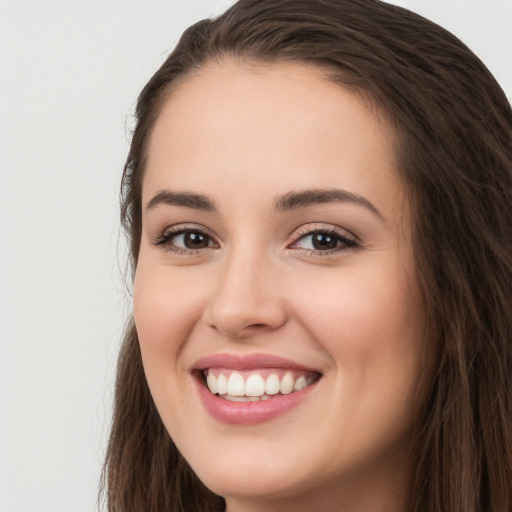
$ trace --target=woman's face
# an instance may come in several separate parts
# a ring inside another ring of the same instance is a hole
[[[422,365],[422,335],[417,317],[420,310],[411,244],[411,222],[404,193],[395,168],[392,130],[357,95],[327,80],[318,69],[296,64],[245,66],[228,61],[209,65],[180,85],[165,102],[152,135],[143,186],[143,228],[134,291],[134,312],[147,379],[159,413],[174,442],[202,481],[216,493],[226,497],[229,510],[339,510],[340,503],[366,503],[360,510],[380,510],[385,502],[398,503],[404,496],[410,461],[410,436],[415,414],[415,393]]]

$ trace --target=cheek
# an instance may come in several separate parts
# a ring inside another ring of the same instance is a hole
[[[416,329],[416,321],[417,303],[411,285],[404,272],[392,272],[385,268],[370,271],[366,268],[356,269],[352,268],[337,274],[333,272],[324,276],[317,276],[297,289],[295,293],[295,304],[303,310],[303,316],[307,317],[309,324],[313,330],[318,332],[318,339],[337,340],[333,347],[341,350],[345,347],[354,349],[358,352],[372,352],[385,342],[391,350],[392,345],[404,343]]]
[[[134,318],[138,334],[145,370],[149,381],[158,370],[164,372],[169,369],[169,364],[175,365],[180,350],[196,324],[201,313],[203,300],[199,288],[185,276],[177,277],[164,268],[160,270],[157,265],[148,265],[140,264],[137,269],[134,285]]]
[[[400,409],[406,406],[410,397],[414,394],[421,373],[422,355],[422,335],[418,320],[419,303],[410,279],[403,269],[397,269],[392,266],[383,266],[373,270],[352,268],[345,272],[327,275],[307,283],[295,297],[295,305],[302,311],[298,315],[321,348],[326,352],[336,370],[333,378],[337,379],[335,385],[341,388],[354,390],[353,394],[344,395],[344,399],[358,397],[350,407],[372,415],[381,408]]]
[[[422,343],[421,330],[416,319],[419,306],[406,275],[402,272],[389,271],[357,272],[355,268],[336,279],[317,280],[309,285],[309,294],[303,292],[295,298],[297,307],[302,307],[301,316],[307,329],[330,359],[334,371],[327,374],[334,392],[333,399],[337,404],[330,417],[330,422],[357,446],[366,446],[368,450],[377,450],[382,443],[392,443],[413,426],[417,412],[414,398],[417,391],[422,365]],[[346,456],[349,449],[340,441],[340,449]],[[379,425],[379,435],[375,436],[375,425]]]

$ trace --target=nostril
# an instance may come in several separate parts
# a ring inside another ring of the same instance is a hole
[[[249,324],[245,326],[244,326],[239,330],[240,334],[242,331],[247,333],[248,331],[255,330],[261,330],[269,328],[268,324],[262,323],[256,323],[252,324]],[[226,332],[227,334],[227,330],[225,330],[218,326],[214,324],[209,324],[209,327],[214,330],[221,332]]]
[[[286,323],[287,315],[283,306],[279,300],[259,300],[257,296],[244,298],[228,296],[227,290],[224,295],[213,297],[204,311],[203,322],[217,331],[229,337],[245,337],[255,333],[279,328]]]

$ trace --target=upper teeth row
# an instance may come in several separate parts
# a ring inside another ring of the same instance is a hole
[[[245,396],[256,397],[265,395],[274,395],[279,393],[286,394],[303,389],[312,383],[313,378],[302,375],[295,379],[291,372],[286,372],[280,380],[278,375],[274,373],[270,374],[265,380],[260,374],[250,374],[246,380],[239,372],[234,372],[229,375],[229,378],[222,374],[216,376],[210,371],[207,376],[207,385],[209,389],[213,394],[237,396]]]

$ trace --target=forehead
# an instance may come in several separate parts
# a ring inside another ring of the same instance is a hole
[[[270,194],[285,194],[292,188],[329,188],[336,186],[364,195],[393,194],[394,198],[386,203],[392,204],[401,188],[396,172],[393,145],[394,134],[388,123],[363,101],[360,95],[329,80],[323,71],[313,66],[291,63],[249,65],[227,60],[219,63],[210,63],[178,85],[165,102],[155,125],[150,142],[143,192],[145,196],[167,187],[204,190],[206,180],[211,188],[222,182],[224,188],[265,189]]]

